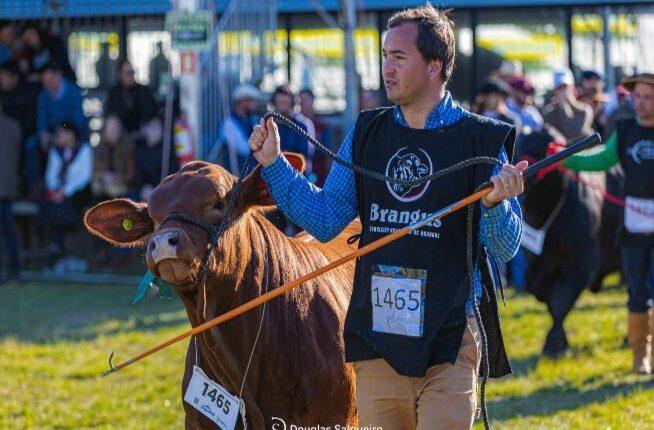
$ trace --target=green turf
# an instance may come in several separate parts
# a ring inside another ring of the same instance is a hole
[[[0,429],[164,429],[183,428],[183,416],[180,386],[187,343],[183,342],[107,378],[98,376],[107,368],[107,354],[114,348],[119,362],[187,328],[188,324],[179,300],[148,299],[136,306],[129,305],[136,287],[45,285],[45,284],[0,285]],[[622,342],[626,327],[625,294],[617,289],[599,295],[585,294],[566,324],[572,349],[568,356],[556,362],[539,361],[539,353],[549,321],[543,307],[530,297],[511,295],[503,312],[505,336],[517,375],[488,383],[489,408],[495,429],[654,429],[654,378],[629,374],[630,357]]]

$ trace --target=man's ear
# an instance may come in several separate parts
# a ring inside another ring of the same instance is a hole
[[[145,239],[154,231],[154,224],[148,214],[147,203],[142,202],[138,203],[125,198],[120,198],[100,203],[86,212],[84,219],[84,223],[89,232],[114,245],[126,247],[143,246]]]
[[[237,206],[241,209],[241,213],[253,206],[273,206],[275,203],[270,195],[267,183],[261,177],[261,170],[262,166],[258,165],[243,181]],[[306,167],[306,163],[303,155],[294,153],[290,153],[284,152],[284,156],[294,169],[303,174]]]
[[[432,60],[428,65],[428,73],[431,79],[432,78],[439,77],[441,73],[442,67],[442,62],[438,60]]]

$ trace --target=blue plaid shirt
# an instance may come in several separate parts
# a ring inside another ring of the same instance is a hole
[[[334,163],[322,189],[318,188],[292,167],[281,154],[278,159],[261,171],[262,177],[268,184],[273,199],[284,214],[319,240],[325,242],[337,236],[358,214],[354,175],[351,170],[339,164]],[[521,224],[521,209],[515,197],[486,210],[480,203],[481,213],[479,235],[479,244],[487,247],[489,254],[499,261],[507,262],[514,256],[520,246]],[[468,111],[455,104],[447,91],[444,99],[428,116],[425,123],[425,129],[435,129],[453,124],[468,115]],[[352,160],[352,143],[354,130],[350,129],[338,153],[339,157],[348,161]],[[395,106],[394,111],[395,120],[404,126],[408,126],[399,107]],[[475,270],[474,278],[477,297],[481,297],[481,284],[479,271]],[[507,152],[502,148],[497,158],[504,162],[508,162]],[[473,314],[470,300],[467,306],[468,315]],[[496,167],[495,174],[500,170]]]

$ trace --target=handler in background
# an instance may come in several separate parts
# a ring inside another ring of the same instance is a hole
[[[475,321],[466,264],[466,211],[460,211],[357,260],[353,291],[344,328],[345,360],[353,363],[356,372],[359,419],[362,426],[380,426],[385,429],[470,429],[476,412],[476,382],[480,359],[480,334]],[[497,157],[508,163],[513,147],[515,132],[511,125],[474,115],[454,104],[445,87],[453,72],[455,49],[454,25],[446,13],[428,5],[397,13],[390,18],[383,48],[383,78],[388,97],[396,106],[362,112],[339,150],[339,157],[395,178],[419,179],[454,163],[477,156]],[[291,167],[280,151],[280,141],[276,124],[271,120],[256,127],[249,141],[255,157],[264,167],[262,173],[279,208],[296,223],[323,242],[337,236],[358,214],[363,226],[359,246],[366,245],[387,234],[472,193],[477,186],[491,178],[495,188],[481,201],[481,208],[476,210],[474,243],[475,257],[485,248],[494,259],[504,262],[513,257],[519,247],[522,214],[514,197],[523,192],[522,172],[528,164],[504,165],[500,170],[486,164],[463,170],[439,180],[409,187],[386,183],[358,175],[335,163],[322,189],[315,187]],[[511,372],[504,351],[496,313],[484,321],[489,339],[491,378]],[[474,283],[477,297],[482,297],[481,272],[475,269]],[[492,285],[483,299],[495,294]]]
[[[626,203],[621,241],[622,255],[622,268],[627,281],[629,296],[628,341],[633,353],[633,371],[640,373],[651,373],[654,366],[654,358],[651,353],[652,339],[654,335],[654,314],[652,310],[652,300],[654,300],[654,73],[644,73],[626,79],[623,84],[631,93],[637,117],[618,121],[614,132],[607,140],[602,150],[591,154],[582,154],[570,157],[563,165],[575,171],[604,171],[619,163],[624,170]]]

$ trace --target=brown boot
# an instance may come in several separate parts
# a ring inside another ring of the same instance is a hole
[[[654,374],[654,307],[651,307],[648,313],[649,315],[649,331],[650,359],[650,371]]]
[[[629,313],[628,324],[628,341],[633,353],[633,372],[644,374],[651,373],[651,357],[650,346],[648,341],[649,329],[649,317],[647,313]]]

